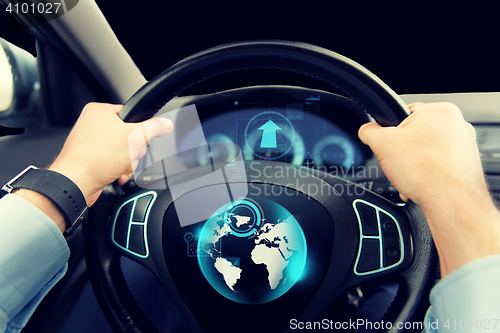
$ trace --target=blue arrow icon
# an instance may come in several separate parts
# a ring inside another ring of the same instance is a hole
[[[277,131],[282,129],[280,127],[275,124],[272,120],[270,120],[267,122],[259,128],[259,130],[263,130],[262,138],[260,147],[263,148],[276,148],[277,146]]]

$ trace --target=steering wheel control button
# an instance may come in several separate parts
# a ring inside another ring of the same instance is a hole
[[[380,220],[383,227],[382,228],[383,249],[384,255],[383,266],[388,267],[393,265],[397,263],[401,258],[399,249],[401,248],[400,235],[397,228],[396,223],[392,218],[383,212],[379,212]]]
[[[113,236],[115,242],[122,247],[126,247],[128,234],[129,224],[131,214],[133,206],[133,202],[129,202],[120,209],[117,216],[114,229]]]
[[[385,182],[377,181],[375,181],[372,186],[371,190],[376,193],[380,195],[383,195],[386,189],[386,185]]]
[[[393,248],[389,248],[386,252],[386,253],[389,257],[393,257],[397,256],[398,252],[397,250]]]
[[[398,250],[397,250],[393,248],[389,248],[385,253],[389,258],[395,258],[398,254]],[[388,264],[387,263],[384,259],[384,264]]]
[[[144,222],[145,217],[147,209],[153,197],[153,195],[147,195],[137,200],[133,216],[132,221],[137,222]]]
[[[385,221],[383,224],[383,231],[389,233],[395,229],[395,226],[393,222],[389,221]]]
[[[129,243],[129,247],[128,245],[129,250],[133,252],[141,255],[145,255],[146,253],[145,243],[144,230],[144,226],[142,225],[138,225],[134,224],[130,226]]]
[[[361,273],[369,272],[378,270],[380,267],[380,244],[378,239],[364,238],[362,242],[361,250],[357,266],[357,271]]]
[[[360,230],[360,244],[354,271],[355,275],[363,275],[372,274],[387,270],[395,267],[402,263],[404,256],[404,247],[401,229],[398,222],[390,213],[374,204],[361,199],[356,199],[352,204],[357,217]]]
[[[354,207],[356,211],[358,218],[360,222],[361,234],[365,236],[379,236],[379,230],[377,216],[377,212],[375,208],[362,202],[358,202]]]
[[[147,237],[147,228],[148,218],[153,204],[157,197],[156,192],[151,191],[137,195],[129,199],[120,205],[115,215],[112,227],[113,242],[116,247],[125,252],[141,258],[145,258],[149,256],[148,242]]]

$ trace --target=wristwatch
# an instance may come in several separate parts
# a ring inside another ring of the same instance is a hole
[[[64,214],[66,219],[67,228],[64,232],[64,236],[67,237],[73,233],[85,217],[88,209],[85,198],[78,186],[65,176],[57,172],[38,168],[31,165],[24,170],[8,182],[2,188],[2,192],[6,193],[10,193],[14,190],[19,189],[26,189],[34,191],[41,194],[51,200]]]

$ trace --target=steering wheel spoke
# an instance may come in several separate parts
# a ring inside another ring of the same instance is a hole
[[[332,255],[343,258],[347,257],[352,259],[344,281],[341,285],[342,291],[353,287],[403,273],[412,265],[414,257],[414,244],[410,219],[405,206],[396,205],[380,195],[359,185],[350,182],[341,178],[331,176],[313,169],[306,169],[312,178],[316,178],[329,185],[328,187],[321,185],[322,192],[310,191],[306,194],[322,203],[330,214],[335,225],[335,243],[342,245],[336,249]],[[332,200],[336,203],[331,205]]]
[[[409,218],[404,208],[393,203],[375,193],[360,186],[345,182],[344,196],[354,211],[359,231],[359,240],[356,258],[353,269],[354,274],[364,280],[363,277],[380,278],[389,275],[395,275],[403,271],[411,265],[414,256],[413,239]],[[338,179],[330,182],[343,182]]]

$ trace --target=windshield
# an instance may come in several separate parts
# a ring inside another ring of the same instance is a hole
[[[306,42],[324,47],[348,57],[367,68],[380,78],[399,94],[500,91],[497,39],[487,20],[470,20],[456,15],[450,10],[445,14],[430,8],[423,16],[411,8],[404,12],[394,8],[387,12],[382,8],[330,8],[327,2],[317,2],[300,5],[272,6],[255,4],[251,6],[217,7],[210,3],[194,6],[188,2],[155,2],[154,6],[137,6],[136,2],[125,1],[122,7],[130,9],[117,12],[116,2],[99,0],[97,2],[116,34],[145,76],[149,80],[171,65],[187,56],[213,46],[236,41],[262,39],[281,39]],[[249,79],[250,84],[258,80]],[[231,80],[241,77],[234,75]]]
[[[334,8],[323,2],[281,6],[255,3],[250,6],[228,6],[215,5],[211,2],[204,3],[157,1],[140,4],[136,1],[125,0],[120,2],[97,0],[98,4],[118,38],[148,81],[173,64],[190,55],[216,45],[238,41],[262,39],[281,39],[305,42],[321,46],[341,54],[361,64],[383,80],[398,94],[500,91],[497,36],[493,21],[484,16],[487,9],[481,7],[481,20],[457,15],[451,9],[444,13],[428,7],[424,13],[417,12],[415,8],[406,8],[403,12],[399,8],[385,9],[380,7]],[[270,75],[238,73],[229,77],[212,80],[184,94],[208,93],[236,87],[260,84],[292,84],[301,85],[303,78],[298,79],[289,75],[275,74]],[[35,53],[34,39],[26,31],[12,32],[7,13],[1,12],[0,36],[24,49]],[[306,81],[306,85],[312,88],[328,88],[320,83]],[[467,8],[467,14],[472,15],[474,8]]]

